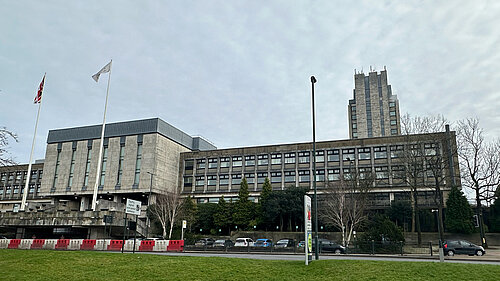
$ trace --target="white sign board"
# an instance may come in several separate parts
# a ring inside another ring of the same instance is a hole
[[[304,208],[305,236],[305,262],[307,266],[310,260],[312,260],[312,216],[311,199],[308,195],[304,195]]]
[[[127,214],[140,215],[141,209],[141,202],[139,201],[134,200],[130,199],[127,199],[126,204],[126,211],[125,211]]]
[[[187,228],[187,222],[188,221],[184,220],[182,222],[182,227],[183,229]]]

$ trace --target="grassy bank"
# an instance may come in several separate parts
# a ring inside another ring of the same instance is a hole
[[[436,280],[440,279],[453,280],[498,280],[500,273],[500,266],[488,265],[415,262],[403,262],[336,260],[325,260],[314,262],[306,267],[302,261],[277,261],[211,257],[210,258],[149,255],[145,254],[128,254],[74,251],[22,250],[0,250],[0,280],[7,280],[163,280],[181,280],[185,281],[196,280]]]

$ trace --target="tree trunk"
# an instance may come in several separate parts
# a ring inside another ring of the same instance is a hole
[[[417,235],[417,244],[420,248],[422,241],[421,232],[420,221],[420,217],[418,205],[418,196],[416,192],[413,192],[415,211],[415,220]]]
[[[476,194],[476,206],[477,204],[476,210],[476,214],[478,217],[480,233],[481,244],[484,248],[488,248],[485,237],[484,230],[484,225],[482,213],[482,208],[479,190],[480,189],[476,186],[475,192]]]

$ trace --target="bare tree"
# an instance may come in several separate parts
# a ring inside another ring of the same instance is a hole
[[[12,158],[8,156],[8,152],[7,149],[9,144],[9,140],[12,139],[16,142],[18,141],[17,136],[16,134],[10,131],[5,127],[0,127],[0,166],[12,165],[16,164],[16,163]]]
[[[171,239],[173,227],[178,216],[179,216],[183,201],[180,197],[180,192],[167,192],[162,194],[158,194],[155,199],[157,201],[151,207],[151,212],[159,221],[162,226],[163,233],[163,237],[167,237],[167,228],[169,228],[168,239]]]
[[[374,184],[374,177],[372,173],[361,173],[351,170],[349,174],[341,176],[340,181],[330,181],[326,183],[325,198],[320,216],[325,223],[336,227],[341,230],[342,236],[342,241],[343,245],[348,246],[352,238],[354,232],[367,218],[366,210],[368,203],[368,195]]]
[[[476,118],[469,118],[458,122],[458,139],[459,155],[463,185],[471,189],[474,193],[476,204],[476,214],[478,215],[481,240],[483,246],[487,248],[487,243],[485,238],[483,224],[482,209],[483,201],[487,204],[493,200],[496,190],[500,184],[500,139],[490,142],[484,141],[483,129],[479,127],[479,120]]]
[[[445,131],[446,125],[448,122],[444,116],[440,115],[421,117],[411,117],[410,114],[405,114],[401,119],[402,129],[405,141],[404,147],[397,152],[397,157],[401,163],[403,168],[399,172],[405,174],[400,176],[410,188],[412,199],[413,211],[412,216],[413,220],[412,231],[417,231],[417,243],[421,246],[421,235],[419,209],[418,194],[421,189],[425,187],[430,188],[433,192],[434,203],[438,206],[438,227],[440,239],[442,242],[444,229],[443,216],[444,202],[442,188],[446,182],[444,168],[450,164],[449,158],[456,154],[456,150],[451,154],[444,155],[445,151],[448,152],[448,138],[450,138],[450,133],[429,135],[428,134],[441,132]],[[454,174],[454,170],[450,170],[450,175]]]

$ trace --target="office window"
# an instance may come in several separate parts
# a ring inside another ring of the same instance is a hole
[[[397,121],[395,120],[390,120],[390,125],[397,125]]]
[[[342,169],[343,177],[346,179],[350,179],[351,177],[351,168],[344,168]]]
[[[395,102],[389,102],[389,107],[395,107]]]
[[[193,170],[194,166],[194,161],[193,159],[189,159],[184,161],[184,167],[185,171],[189,171],[191,172]]]
[[[55,189],[56,187],[57,180],[58,176],[58,172],[60,164],[60,157],[61,151],[62,150],[58,149],[56,159],[55,171],[54,176],[53,182],[52,189]]]
[[[220,160],[221,164],[220,165],[221,168],[228,168],[230,165],[230,157],[221,157]]]
[[[258,165],[268,165],[268,155],[266,154],[264,155],[258,155]]]
[[[352,120],[356,120],[357,118],[356,119],[356,115],[354,112],[352,115],[351,113],[351,118]]]
[[[19,183],[20,182],[22,178],[23,172],[18,171],[17,173],[16,171],[16,179],[15,181]]]
[[[19,186],[14,186],[13,193],[14,194],[19,194]]]
[[[247,155],[249,156],[245,156],[245,166],[254,166],[255,164],[255,155]]]
[[[404,149],[404,146],[402,145],[391,145],[390,148],[391,158],[399,158]]]
[[[295,153],[286,153],[284,154],[285,160],[285,164],[293,164],[295,163],[296,155]]]
[[[184,179],[184,187],[192,187],[193,181],[193,177],[191,176],[185,176]]]
[[[7,173],[3,172],[5,173],[1,173],[0,179],[0,183],[1,183],[5,184],[7,181]]]
[[[142,143],[138,143],[137,149],[136,160],[135,168],[134,181],[134,185],[138,185],[139,183],[141,166],[142,162]]]
[[[246,179],[248,184],[251,185],[249,184],[254,184],[255,182],[255,174],[253,173],[245,173],[245,179]]]
[[[321,182],[325,181],[325,170],[321,169],[322,170],[316,170],[316,180],[317,182]]]
[[[437,152],[439,148],[438,144],[434,143],[426,143],[428,144],[424,144],[424,152],[426,156],[434,156],[438,154]]]
[[[355,160],[355,149],[353,148],[349,149],[342,149],[342,159],[345,161],[351,161]]]
[[[242,165],[242,156],[234,156],[236,157],[232,157],[232,167],[241,167]]]
[[[306,151],[308,152],[299,152],[298,155],[298,160],[299,164],[304,163],[309,163],[309,158],[310,152]]]
[[[340,180],[340,169],[328,169],[328,180],[331,181],[336,181]]]
[[[203,176],[196,176],[196,180],[195,185],[198,186],[204,186],[205,177]]]
[[[222,185],[228,185],[229,183],[229,175],[225,174],[226,175],[219,175],[219,184]]]
[[[117,184],[117,185],[121,185],[122,177],[123,173],[123,169],[124,153],[124,144],[120,146],[120,150],[118,166]]]
[[[75,158],[76,149],[73,149],[72,152],[71,160],[70,165],[69,174],[68,183],[68,187],[70,187],[72,186],[74,174]]]
[[[215,186],[217,183],[217,176],[215,175],[211,175],[207,176],[207,185],[210,186]]]
[[[199,159],[195,160],[197,161],[197,169],[205,169],[206,165],[206,159]]]
[[[338,162],[339,160],[340,151],[337,149],[333,150],[328,150],[327,153],[327,160],[330,161],[334,161]]]
[[[240,185],[242,180],[242,175],[240,174],[233,174],[232,176],[232,180],[231,184],[234,185]],[[248,184],[248,179],[247,182]]]
[[[280,165],[282,160],[282,154],[271,154],[271,164],[274,165]]]
[[[271,183],[280,183],[282,179],[282,173],[280,172],[271,172]]]
[[[390,112],[390,116],[396,116],[396,112],[394,111],[390,111],[389,114]]]
[[[359,177],[360,179],[364,179],[368,178],[371,172],[372,172],[372,168],[370,167],[359,167]]]
[[[324,151],[316,151],[316,157],[315,161],[318,163],[319,162],[324,162],[325,158],[324,155]]]
[[[391,129],[391,135],[397,135],[397,129]]]
[[[358,159],[361,160],[370,160],[371,158],[371,149],[369,148],[358,148]]]
[[[219,167],[218,166],[218,159],[216,158],[209,158],[208,161],[208,168],[210,169]]]
[[[100,179],[99,185],[102,186],[104,186],[105,179],[106,173],[107,164],[108,152],[108,148],[106,145],[103,149],[102,163]]]
[[[11,187],[6,187],[6,195],[10,195],[11,193]]]
[[[379,147],[374,147],[374,158],[377,159],[386,159],[387,157],[387,148],[386,146],[383,146]]]
[[[267,172],[259,172],[261,173],[257,173],[257,183],[260,184],[264,183],[265,182],[265,178],[269,175],[268,174]]]
[[[284,182],[287,183],[295,183],[296,180],[295,177],[296,174],[295,171],[285,171],[284,174]]]
[[[352,123],[352,129],[357,129],[357,123]]]
[[[299,182],[309,182],[310,180],[310,171],[308,170],[301,170],[303,171],[298,171],[299,178]]]
[[[35,191],[35,185],[34,184],[30,184],[29,187],[29,194],[33,194]]]
[[[375,167],[375,171],[376,179],[388,179],[389,176],[388,171],[388,167],[386,166],[382,166],[380,167]]]

